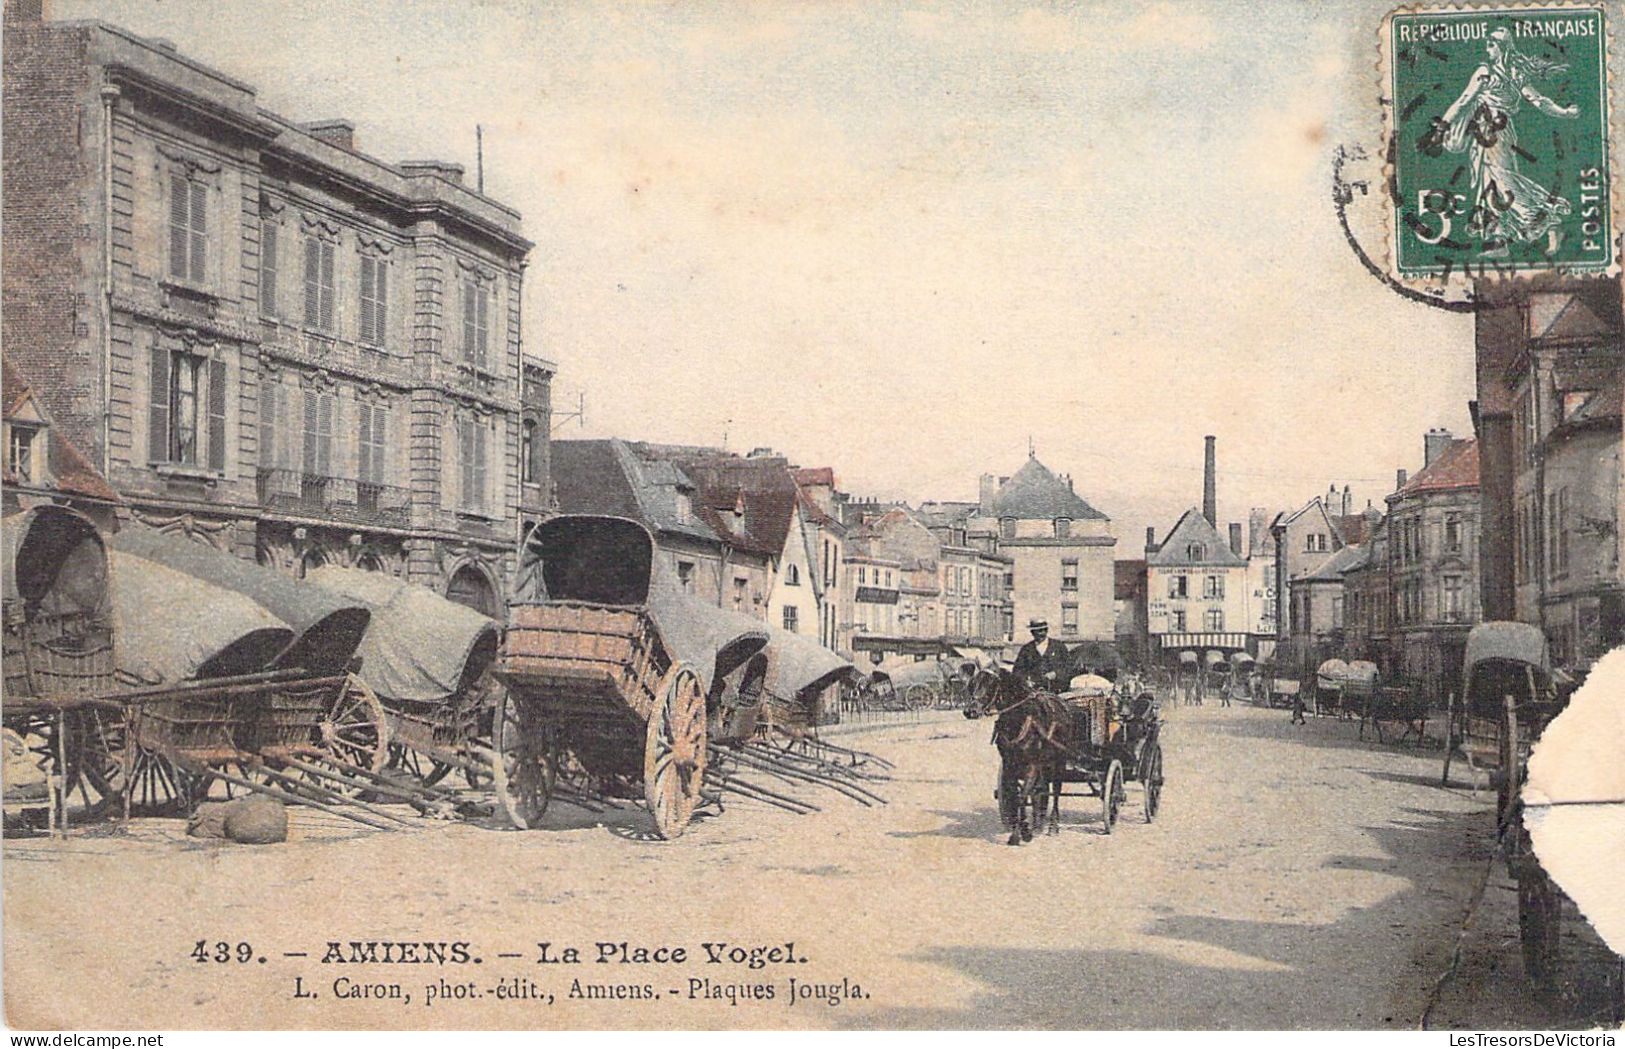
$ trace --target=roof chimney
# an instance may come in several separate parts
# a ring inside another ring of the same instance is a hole
[[[28,22],[42,22],[45,16],[43,0],[4,0],[4,17],[5,21]]]
[[[300,124],[301,129],[324,142],[349,150],[355,150],[354,124],[347,120],[334,118]]]
[[[1342,493],[1341,512],[1342,516],[1348,516],[1351,511],[1351,490],[1349,485],[1345,485]]]
[[[1155,530],[1154,526],[1146,526],[1145,552],[1148,554],[1153,554],[1157,552],[1158,546],[1155,540]]]
[[[1205,436],[1203,508],[1204,515],[1210,525],[1216,526],[1216,436]]]
[[[1424,440],[1424,468],[1431,465],[1450,445],[1453,439],[1452,435],[1449,430],[1442,428],[1434,428],[1427,431]]]
[[[1406,469],[1400,468],[1396,474],[1396,492],[1404,488],[1408,479],[1408,475]]]
[[[408,178],[416,178],[437,177],[458,185],[463,184],[464,166],[452,162],[431,160],[400,161],[396,166],[402,175]]]
[[[1229,543],[1231,551],[1238,556],[1242,556],[1242,525],[1238,522],[1231,522],[1228,529],[1229,535]]]
[[[985,513],[990,511],[997,491],[997,484],[993,474],[980,474],[979,479],[979,509]]]

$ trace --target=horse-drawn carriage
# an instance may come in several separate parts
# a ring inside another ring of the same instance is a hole
[[[1139,782],[1143,789],[1143,815],[1148,824],[1158,815],[1164,779],[1159,716],[1152,694],[1120,695],[1109,680],[1088,674],[1072,679],[1066,692],[1057,695],[1031,689],[1013,673],[982,672],[973,685],[973,703],[965,710],[968,717],[995,716],[994,739],[1002,757],[996,794],[1002,821],[1011,830],[1010,845],[1028,840],[1048,797],[1050,834],[1058,831],[1059,798],[1066,796],[1097,798],[1101,804],[1103,833],[1114,830],[1127,796],[1126,782]],[[1081,791],[1066,791],[1067,784],[1082,785]]]
[[[23,739],[34,738],[54,789],[53,811],[65,818],[70,795],[82,797],[86,812],[185,812],[214,793],[256,792],[330,809],[374,826],[385,822],[354,811],[353,797],[380,763],[386,730],[375,698],[345,668],[368,617],[367,610],[309,591],[266,570],[179,538],[127,523],[109,548],[87,518],[58,507],[41,507],[5,521],[7,586],[7,727]]]
[[[520,602],[514,605],[494,673],[508,686],[494,725],[494,742],[522,825],[534,826],[547,806],[562,759],[569,758],[606,794],[641,792],[662,838],[680,836],[701,799],[708,754],[708,722],[735,672],[742,670],[768,641],[763,623],[734,621],[683,591],[656,560],[653,539],[640,523],[617,517],[565,515],[545,521],[531,532],[521,553]]]
[[[1558,951],[1563,895],[1540,866],[1522,819],[1521,791],[1532,744],[1563,707],[1555,686],[1544,632],[1532,625],[1512,622],[1488,622],[1475,626],[1468,636],[1464,655],[1462,692],[1459,701],[1452,693],[1441,783],[1448,784],[1453,759],[1459,756],[1472,768],[1486,773],[1497,792],[1497,821],[1510,873],[1518,882],[1521,942],[1526,973],[1538,981],[1551,976]]]

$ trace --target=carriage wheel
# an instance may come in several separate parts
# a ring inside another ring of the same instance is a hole
[[[680,664],[668,672],[663,700],[651,714],[647,727],[644,772],[645,796],[658,833],[667,840],[675,839],[683,832],[697,804],[706,763],[707,748],[705,698],[697,674],[688,666]]]
[[[1514,805],[1518,799],[1522,776],[1522,771],[1519,750],[1519,730],[1513,701],[1509,697],[1504,706],[1500,729],[1500,764],[1497,802],[1498,828],[1504,832],[1512,815]]]
[[[1560,940],[1562,917],[1562,898],[1545,873],[1537,868],[1519,872],[1518,883],[1520,937],[1525,974],[1535,983],[1549,986],[1557,975],[1560,959]]]
[[[390,758],[389,731],[384,709],[375,692],[356,675],[351,674],[320,725],[321,740],[324,747],[330,754],[348,764],[376,773],[383,771]]]
[[[440,782],[452,769],[453,765],[428,758],[406,744],[390,743],[388,749],[387,770],[405,772],[425,786],[433,786]]]
[[[494,790],[515,829],[534,829],[538,827],[551,799],[559,769],[559,747],[556,729],[541,718],[535,706],[508,693],[499,707],[493,733],[497,759],[492,768]]]
[[[903,698],[903,708],[908,711],[917,711],[925,709],[933,705],[935,698],[933,691],[929,687],[922,685],[914,685],[904,691]]]
[[[1141,767],[1140,776],[1144,790],[1143,803],[1143,811],[1145,822],[1150,823],[1154,821],[1160,809],[1160,798],[1162,787],[1162,753],[1159,745],[1153,743],[1147,750]]]
[[[148,815],[186,815],[191,809],[202,784],[197,776],[181,768],[159,753],[137,746],[127,762],[124,774],[126,803],[129,813]]]
[[[1019,778],[1008,764],[1001,762],[999,782],[996,791],[1001,822],[1005,829],[1014,829],[1018,824],[1021,802],[1019,795]]]
[[[1118,759],[1112,759],[1102,780],[1101,792],[1103,823],[1103,833],[1111,834],[1118,819],[1125,794],[1122,765]]]

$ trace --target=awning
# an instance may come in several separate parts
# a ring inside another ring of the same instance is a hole
[[[321,587],[368,608],[372,616],[357,649],[361,677],[383,698],[421,702],[443,701],[473,683],[495,659],[500,631],[500,623],[423,587],[382,573],[325,565],[307,572],[307,584]]]

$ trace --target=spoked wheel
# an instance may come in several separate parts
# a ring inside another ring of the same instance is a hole
[[[491,778],[495,792],[515,829],[533,829],[538,827],[550,801],[557,780],[560,748],[555,728],[541,717],[535,705],[507,693],[498,709],[494,731],[496,760]]]
[[[1560,962],[1560,942],[1562,918],[1562,897],[1543,871],[1532,869],[1520,872],[1518,880],[1520,942],[1525,973],[1537,985],[1550,986],[1557,976]]]
[[[1145,822],[1150,823],[1154,821],[1160,809],[1160,798],[1163,779],[1161,746],[1154,743],[1147,750],[1142,762],[1140,773],[1144,792],[1143,799],[1143,811]]]
[[[374,691],[356,675],[351,674],[320,724],[320,739],[325,750],[344,763],[375,773],[382,772],[390,760],[389,731],[383,706]]]
[[[1513,700],[1508,696],[1504,706],[1501,722],[1499,755],[1500,763],[1497,799],[1498,828],[1504,833],[1512,816],[1513,807],[1518,798],[1521,786],[1522,774],[1519,740],[1519,729]]]
[[[903,708],[908,711],[917,711],[929,708],[934,703],[935,695],[931,689],[923,685],[914,685],[904,691],[903,698]]]
[[[1102,780],[1101,793],[1103,824],[1103,833],[1111,834],[1118,820],[1125,795],[1122,765],[1118,759],[1112,759]]]
[[[1001,763],[1000,775],[996,793],[1002,826],[1007,830],[1015,828],[1018,824],[1020,812],[1019,782],[1018,778],[1008,765]]]
[[[130,757],[125,770],[125,797],[129,813],[147,815],[185,815],[191,810],[203,785],[202,778],[181,768],[157,752],[138,747]]]
[[[433,786],[440,782],[453,768],[451,764],[435,760],[404,744],[392,743],[388,746],[387,768],[391,771],[398,771],[411,776],[425,786]]]
[[[646,732],[644,783],[646,801],[653,816],[657,832],[668,841],[680,836],[686,827],[698,802],[706,763],[707,749],[705,698],[697,675],[691,667],[680,664],[668,671],[662,700],[651,713]]]

